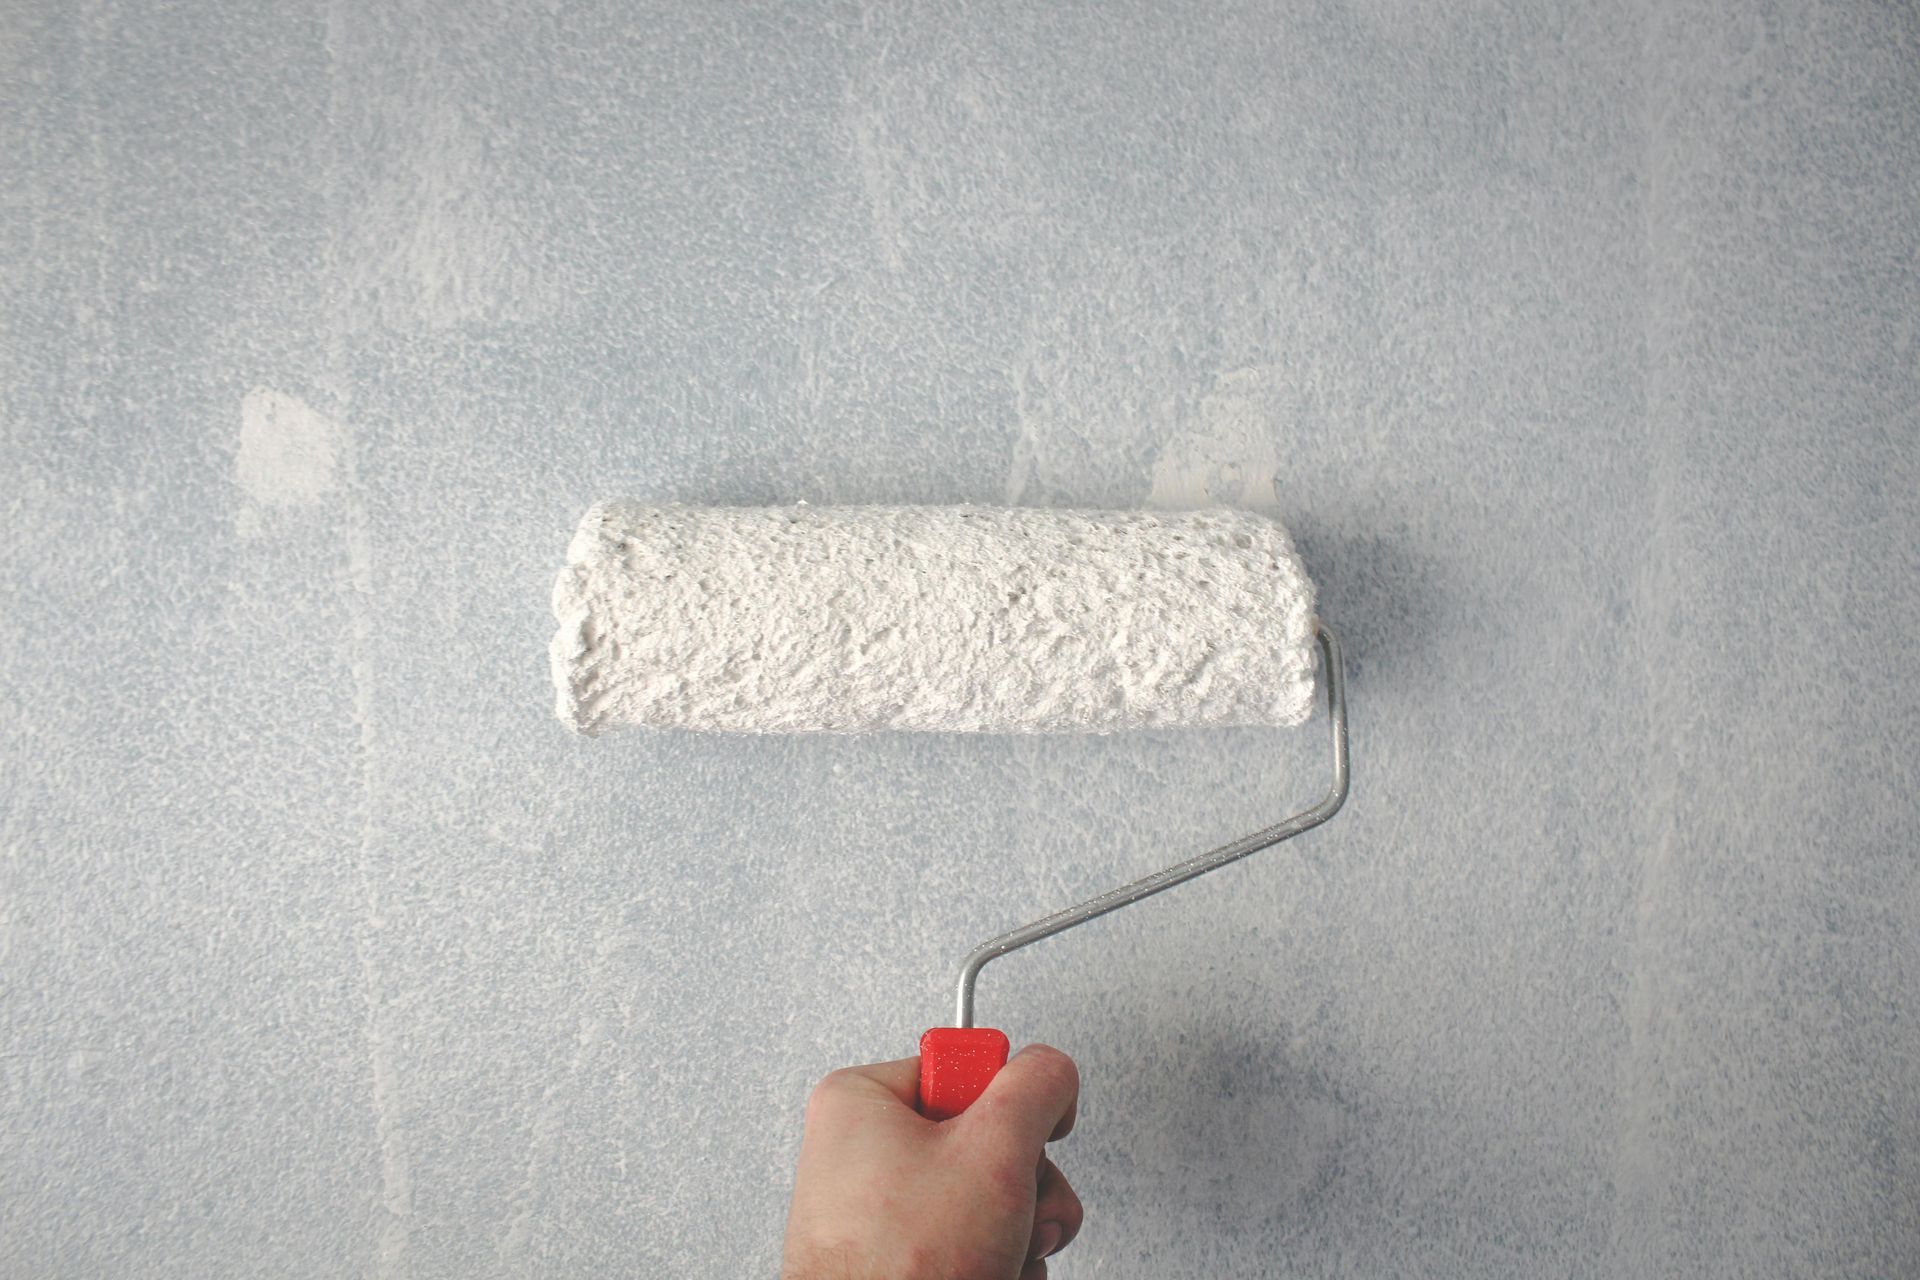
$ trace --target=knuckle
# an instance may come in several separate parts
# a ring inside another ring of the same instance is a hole
[[[1078,1067],[1067,1054],[1051,1046],[1036,1043],[1025,1052],[1033,1059],[1033,1069],[1051,1083],[1063,1089],[1077,1091],[1079,1083]]]
[[[819,1111],[831,1107],[837,1099],[844,1094],[848,1086],[849,1070],[842,1068],[830,1072],[815,1083],[808,1097],[807,1111],[810,1116]]]

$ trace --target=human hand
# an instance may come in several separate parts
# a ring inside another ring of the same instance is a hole
[[[1068,1245],[1080,1228],[1084,1210],[1065,1177],[1044,1154],[1045,1143],[1068,1135],[1075,1120],[1078,1074],[1070,1057],[1047,1046],[1033,1044],[1011,1058],[967,1112],[938,1124],[917,1114],[918,1058],[836,1070],[821,1081],[809,1100],[783,1259],[782,1280],[1045,1280],[1047,1256]]]

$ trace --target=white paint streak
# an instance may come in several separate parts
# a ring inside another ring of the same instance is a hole
[[[515,1262],[527,1249],[544,1206],[547,1174],[558,1146],[560,1109],[577,1090],[578,1080],[591,1049],[601,1039],[602,1021],[591,1012],[603,996],[611,957],[618,951],[626,936],[627,916],[624,907],[615,922],[598,935],[592,967],[583,984],[585,1010],[579,1018],[566,1075],[552,1080],[542,1092],[529,1137],[526,1174],[512,1219],[495,1248],[502,1262]],[[620,1157],[623,1176],[625,1156]]]
[[[394,126],[413,135],[403,162],[390,168],[352,215],[338,260],[351,322],[397,329],[437,329],[523,318],[548,295],[532,266],[523,218],[510,198],[499,191],[482,134],[457,109],[435,98],[408,111]]]
[[[1046,277],[1034,280],[1035,302],[1010,368],[1017,426],[1005,489],[1009,504],[1134,508],[1143,499],[1142,477],[1170,430],[1183,424],[1193,376],[1188,350],[1197,342],[1165,318],[1175,303],[1168,284],[1180,270],[1177,260],[1154,260],[1099,246],[1090,248],[1086,276],[1099,280],[1098,289],[1070,285],[1059,289]]]
[[[1621,1100],[1611,1171],[1616,1204],[1607,1241],[1607,1263],[1615,1275],[1644,1271],[1658,1244],[1646,1234],[1647,1206],[1666,1200],[1659,1141],[1672,1087],[1663,1057],[1679,1031],[1670,1000],[1687,975],[1672,973],[1659,947],[1675,900],[1684,733],[1666,714],[1647,716],[1643,757],[1649,764],[1637,807],[1638,859],[1623,1015],[1626,1043],[1618,1058],[1616,1091]],[[1680,566],[1686,551],[1679,523],[1674,477],[1683,465],[1673,443],[1680,438],[1678,401],[1666,354],[1682,347],[1678,323],[1684,293],[1670,274],[1670,264],[1686,260],[1686,245],[1671,231],[1678,221],[1672,130],[1663,127],[1657,91],[1646,85],[1641,104],[1648,181],[1642,209],[1647,301],[1643,317],[1647,361],[1643,387],[1648,481],[1645,547],[1633,577],[1634,612],[1647,620],[1629,633],[1642,670],[1644,706],[1663,710],[1683,703],[1685,678],[1674,671],[1671,648],[1676,604],[1687,592]]]
[[[255,388],[241,402],[241,424],[233,478],[253,501],[267,506],[297,506],[314,504],[335,487],[343,434],[341,426],[296,397],[268,388]]]
[[[380,1203],[386,1214],[376,1241],[374,1273],[381,1280],[399,1280],[411,1274],[408,1257],[412,1206],[411,1164],[405,1145],[400,1081],[384,1012],[384,988],[372,956],[370,940],[363,936],[357,948],[367,1005],[366,1037],[372,1074],[376,1134],[380,1152],[381,1186]]]
[[[1222,376],[1201,402],[1196,426],[1172,433],[1153,467],[1149,506],[1165,509],[1190,509],[1219,505],[1256,510],[1274,510],[1280,459],[1272,427],[1266,416],[1265,371],[1245,368]]]
[[[358,736],[362,799],[359,869],[366,914],[356,942],[366,1015],[364,1024],[380,1170],[380,1204],[385,1214],[375,1242],[374,1273],[380,1280],[404,1280],[411,1275],[410,1257],[413,1182],[405,1125],[405,1101],[385,983],[378,963],[376,939],[387,923],[378,886],[377,806],[381,783],[375,753],[377,742],[374,675],[371,662],[375,632],[375,591],[371,524],[359,487],[357,451],[351,430],[338,432],[345,507],[341,529],[344,575],[341,588],[349,621],[343,656],[352,681],[351,709]]]
[[[897,149],[886,144],[886,120],[878,111],[856,112],[851,120],[854,148],[863,189],[868,203],[876,249],[889,272],[899,273],[905,266],[904,235],[895,197]]]

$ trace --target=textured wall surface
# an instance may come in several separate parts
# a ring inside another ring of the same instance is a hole
[[[1098,739],[570,737],[551,716],[548,592],[574,522],[593,499],[1253,507],[1287,519],[1350,651],[1355,783],[1348,811],[1302,841],[987,970],[982,1017],[1075,1053],[1087,1080],[1080,1129],[1060,1153],[1090,1213],[1058,1276],[1904,1276],[1920,1270],[1920,192],[1920,16],[1910,4],[1492,3],[743,5],[335,0],[333,4],[14,0],[0,19],[0,512],[0,1276],[763,1276],[773,1269],[804,1090],[832,1065],[900,1055],[946,1010],[951,967],[979,936],[1268,820],[1320,787],[1319,734],[1245,731]]]

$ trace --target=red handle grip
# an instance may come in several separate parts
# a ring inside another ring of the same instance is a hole
[[[934,1028],[925,1032],[920,1041],[919,1111],[928,1118],[937,1121],[949,1119],[966,1110],[981,1094],[1008,1059],[1010,1044],[1004,1032],[989,1028]]]

